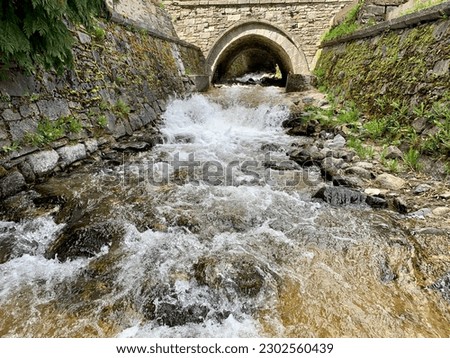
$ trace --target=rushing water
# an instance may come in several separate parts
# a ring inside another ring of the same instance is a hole
[[[68,202],[54,206],[48,213],[16,223],[0,222],[0,242],[9,242],[10,259],[0,265],[0,335],[24,337],[94,337],[98,336],[141,337],[243,337],[266,336],[316,337],[443,337],[449,335],[449,305],[436,292],[424,288],[417,276],[416,249],[409,236],[400,230],[388,212],[374,211],[364,206],[336,208],[311,199],[311,194],[320,182],[320,176],[315,169],[283,171],[269,169],[267,163],[286,161],[285,152],[300,139],[287,136],[280,126],[289,113],[277,88],[254,89],[230,86],[208,96],[195,95],[185,100],[174,100],[168,107],[162,129],[166,143],[126,161],[123,165],[74,171],[70,176],[52,179],[50,185],[67,191]],[[60,260],[45,253],[66,224],[58,221],[65,210],[81,208],[92,223],[117,228],[111,245],[106,245],[92,257]]]

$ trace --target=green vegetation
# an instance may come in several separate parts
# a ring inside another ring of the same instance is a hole
[[[121,99],[119,99],[116,103],[114,107],[114,111],[119,114],[125,115],[129,114],[130,110],[130,107]]]
[[[3,153],[10,153],[18,150],[19,148],[20,150],[20,145],[16,140],[9,145],[5,145],[1,148]]]
[[[55,141],[61,138],[70,133],[77,134],[83,130],[83,126],[80,120],[72,116],[68,116],[66,117],[61,117],[53,121],[47,118],[44,118],[39,121],[36,132],[26,135],[24,139],[25,143],[31,145],[39,147],[46,145]]]
[[[411,8],[406,10],[400,14],[400,16],[413,13],[439,4],[449,0],[435,0],[421,1],[415,0],[415,5]]]
[[[363,3],[364,2],[360,0],[356,6],[349,11],[344,21],[337,25],[338,26],[333,27],[323,36],[322,41],[330,41],[335,39],[349,34],[355,31],[359,28],[359,24],[357,22],[357,17]]]
[[[108,122],[107,117],[104,115],[102,115],[97,118],[97,125],[102,128],[105,128],[107,126]]]
[[[100,42],[104,41],[104,40],[106,36],[106,32],[103,28],[96,26],[94,26],[92,32],[92,34],[96,41]]]
[[[71,49],[74,41],[71,33],[67,26],[67,20],[74,23],[81,23],[88,27],[92,25],[93,15],[99,12],[103,4],[102,0],[22,0],[18,1],[0,0],[0,60],[1,68],[4,72],[11,66],[17,66],[29,73],[34,71],[37,67],[42,66],[46,69],[54,69],[61,72],[66,68],[72,66],[73,60]]]

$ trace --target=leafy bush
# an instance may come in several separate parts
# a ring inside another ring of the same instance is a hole
[[[92,16],[99,11],[103,3],[101,0],[22,0],[18,1],[0,0],[0,69],[5,70],[13,64],[29,72],[35,70],[36,66],[42,66],[46,69],[55,69],[60,72],[67,67],[71,67],[73,60],[71,49],[74,41],[71,33],[67,26],[68,22],[80,23],[90,27],[92,20]]]

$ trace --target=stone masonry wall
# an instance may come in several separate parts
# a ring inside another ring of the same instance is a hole
[[[310,67],[317,50],[321,37],[330,26],[330,22],[335,14],[345,5],[352,1],[348,0],[246,0],[233,1],[223,0],[169,0],[164,2],[166,10],[171,14],[178,36],[182,39],[196,45],[201,48],[205,56],[222,33],[237,23],[249,20],[264,20],[284,30],[293,36],[300,45],[306,56]]]
[[[376,115],[383,111],[383,107],[390,106],[394,103],[404,104],[411,111],[416,108],[429,109],[437,103],[447,103],[450,99],[450,19],[450,2],[420,12],[403,16],[356,32],[345,37],[323,44],[323,50],[316,68],[316,73],[321,83],[326,85],[342,98],[352,100],[366,113]],[[422,117],[417,126],[423,129],[428,123]]]
[[[77,43],[74,48],[75,67],[62,75],[41,71],[32,76],[28,77],[18,71],[11,70],[8,79],[0,81],[0,199],[14,194],[30,184],[89,156],[100,148],[110,145],[146,127],[147,145],[152,146],[160,140],[156,126],[170,96],[193,90],[193,84],[185,74],[188,70],[199,73],[203,70],[203,57],[199,49],[181,41],[151,35],[145,30],[114,22],[100,21],[92,34],[81,28],[72,28]]]

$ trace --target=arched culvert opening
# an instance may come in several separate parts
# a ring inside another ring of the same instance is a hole
[[[206,63],[211,83],[225,82],[232,78],[249,72],[266,71],[278,73],[281,78],[281,86],[285,83],[288,76],[293,75],[310,75],[309,67],[304,54],[296,40],[287,32],[267,22],[259,20],[250,20],[241,23],[237,23],[219,36],[208,53]]]
[[[256,35],[249,35],[240,38],[230,44],[221,54],[218,59],[212,78],[213,83],[239,82],[256,83],[285,86],[288,74],[293,72],[292,64],[288,56],[280,46],[269,39]]]

